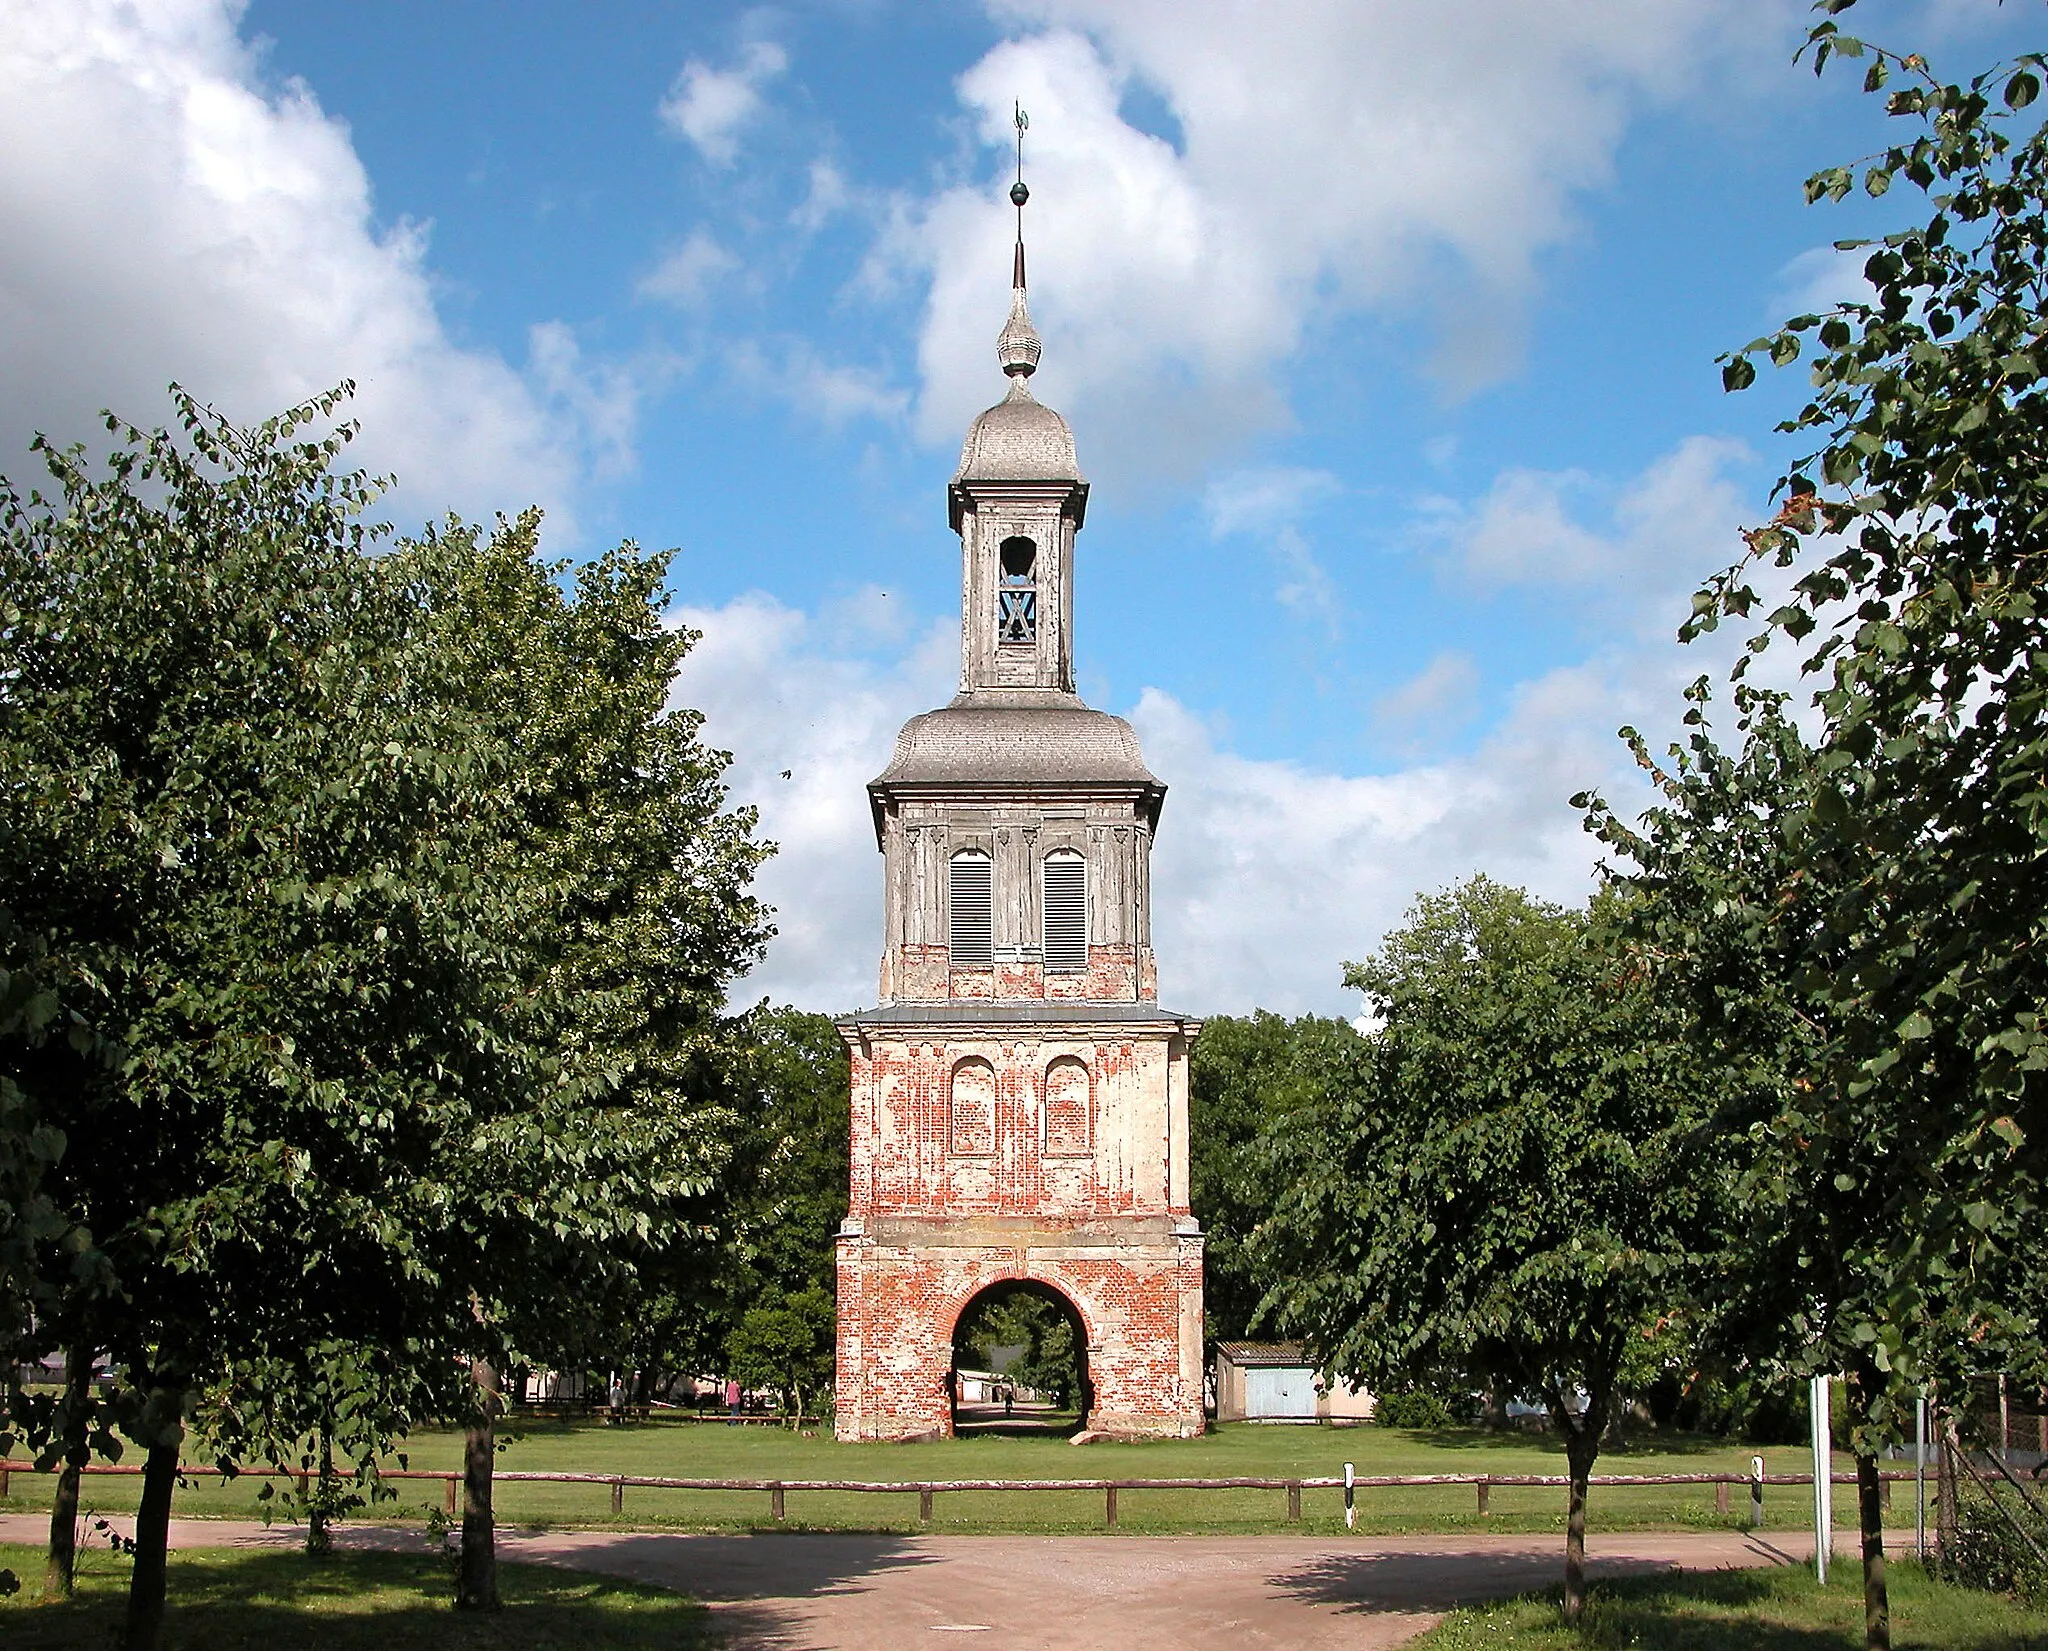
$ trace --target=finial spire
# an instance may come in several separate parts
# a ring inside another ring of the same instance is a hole
[[[1026,273],[1022,213],[1030,193],[1021,176],[1023,136],[1030,123],[1019,103],[1013,107],[1016,133],[1016,178],[1008,193],[1018,215],[1013,265],[1013,296],[1011,313],[998,339],[998,355],[1003,371],[1012,378],[1012,396],[1026,393],[1024,381],[1037,369],[1042,345],[1031,323],[1026,304]]]

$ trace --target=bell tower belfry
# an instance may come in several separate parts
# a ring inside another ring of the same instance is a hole
[[[1188,1206],[1188,1063],[1199,1022],[1159,1008],[1149,919],[1151,846],[1165,796],[1127,722],[1084,706],[1073,690],[1074,547],[1089,498],[1068,424],[1029,390],[1042,348],[1026,307],[1021,178],[1010,193],[1020,212],[1010,315],[997,340],[1010,391],[971,424],[947,498],[962,557],[962,662],[959,694],[904,726],[888,767],[868,788],[886,884],[879,1006],[840,1023],[852,1057],[850,1210],[838,1241],[837,1431],[841,1439],[907,1439],[952,1431],[952,1342],[963,1312],[987,1289],[1023,1287],[1057,1296],[1081,1331],[1083,1425],[1110,1433],[1185,1436],[1202,1431],[1202,1236]]]

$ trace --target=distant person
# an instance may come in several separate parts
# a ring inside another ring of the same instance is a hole
[[[612,1376],[608,1394],[608,1400],[613,1422],[620,1422],[623,1418],[626,1396],[626,1391],[621,1376],[615,1372]]]
[[[725,1397],[728,1410],[728,1425],[739,1425],[742,1396],[741,1386],[736,1378],[729,1377],[725,1389]]]
[[[1010,1418],[1012,1414],[1014,1401],[1014,1387],[1006,1382],[1003,1389],[1004,1410],[1006,1419]]]

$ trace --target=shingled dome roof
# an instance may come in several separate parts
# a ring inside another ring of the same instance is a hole
[[[1020,376],[1014,378],[1007,398],[980,414],[969,428],[955,481],[1081,481],[1072,432],[1061,415],[1036,400]]]
[[[899,733],[892,761],[871,786],[882,789],[921,784],[1093,784],[1164,789],[1144,764],[1136,734],[1125,720],[1071,701],[1061,706],[956,703],[912,718]]]

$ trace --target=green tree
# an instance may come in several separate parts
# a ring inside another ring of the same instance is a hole
[[[1937,1044],[1882,1085],[1857,1081],[1839,1053],[1856,1035],[1857,1005],[1836,992],[1861,930],[1842,923],[1846,891],[1870,886],[1873,865],[1827,825],[1839,782],[1787,713],[1784,695],[1737,687],[1738,750],[1723,752],[1709,724],[1706,683],[1693,685],[1690,739],[1657,764],[1634,732],[1625,731],[1661,796],[1634,827],[1594,801],[1589,821],[1631,863],[1625,921],[1662,997],[1687,1006],[1700,1056],[1722,1072],[1715,1128],[1734,1175],[1740,1216],[1716,1262],[1709,1339],[1722,1353],[1801,1376],[1845,1373],[1858,1478],[1869,1643],[1886,1644],[1889,1618],[1882,1543],[1881,1448],[1898,1437],[1902,1378],[1921,1369],[1928,1344],[1968,1334],[1980,1272],[1898,1263],[1899,1228],[1913,1221],[1924,1188],[1909,1166],[1926,1162],[1925,1124],[1950,1114],[1960,1073]],[[1855,803],[1875,812],[1885,800],[1872,794]]]
[[[814,1396],[831,1382],[834,1366],[836,1311],[833,1298],[814,1285],[790,1294],[772,1286],[758,1303],[746,1309],[725,1341],[729,1371],[749,1388],[769,1387],[784,1398],[794,1427],[801,1427],[807,1396]]]
[[[1758,357],[1784,367],[1810,354],[1811,399],[1781,427],[1805,449],[1778,484],[1779,515],[1747,538],[1747,555],[1697,596],[1687,638],[1758,612],[1760,573],[1792,588],[1750,639],[1751,654],[1791,646],[1817,688],[1804,734],[1773,695],[1737,696],[1737,749],[1725,754],[1704,733],[1704,688],[1692,713],[1700,731],[1657,776],[1665,802],[1638,834],[1595,820],[1637,864],[1677,965],[1712,999],[1752,1009],[1757,1200],[1813,1248],[1796,1307],[1780,1322],[1857,1375],[1859,1463],[1898,1437],[1907,1397],[1932,1376],[1954,1388],[1979,1360],[2042,1374],[2040,1250],[2044,1158],[2043,853],[2048,837],[2048,656],[2040,597],[2048,570],[2048,465],[2043,462],[2044,247],[2048,247],[2048,139],[2033,112],[2043,65],[2033,53],[1956,82],[1942,79],[1924,57],[1847,36],[1836,20],[1855,0],[1824,0],[1806,46],[1816,71],[1853,62],[1904,132],[1881,152],[1808,179],[1808,202],[1916,191],[1925,216],[1861,248],[1869,296],[1806,315],[1723,359],[1728,389],[1752,384]],[[1862,1472],[1867,1644],[1888,1643],[1888,1613],[1873,1473]],[[1731,984],[1723,964],[1746,954],[1764,974],[1755,993]]]
[[[1301,1335],[1325,1370],[1380,1389],[1495,1379],[1542,1398],[1566,1450],[1569,1474],[1565,1607],[1572,1621],[1582,1612],[1586,1486],[1636,1342],[1684,1311],[1694,1269],[1717,1212],[1717,1179],[1698,1149],[1697,1069],[1686,1059],[1681,1027],[1649,994],[1637,968],[1589,918],[1480,878],[1421,902],[1369,962],[1347,966],[1346,984],[1364,991],[1384,1022],[1329,1079],[1325,1095],[1282,1120],[1269,1142],[1283,1194],[1252,1240],[1254,1262],[1275,1281],[1266,1303],[1282,1328]]]
[[[1192,1057],[1189,1131],[1191,1208],[1205,1232],[1204,1271],[1205,1336],[1208,1341],[1240,1339],[1252,1333],[1255,1311],[1269,1283],[1256,1273],[1246,1247],[1249,1235],[1271,1207],[1277,1190],[1264,1172],[1268,1162],[1253,1149],[1261,1133],[1275,1121],[1321,1096],[1326,1078],[1358,1036],[1343,1020],[1310,1015],[1291,1021],[1263,1009],[1248,1017],[1217,1016],[1205,1020]]]
[[[669,1239],[642,1260],[637,1298],[618,1313],[605,1360],[653,1375],[679,1369],[700,1373],[720,1368],[726,1339],[748,1309],[770,1291],[836,1293],[836,1234],[849,1206],[848,1056],[832,1017],[762,1003],[725,1023],[716,1057],[706,1065],[706,1091],[716,1102],[728,1155],[714,1196],[691,1208]]]
[[[1897,1170],[1917,1191],[1893,1244],[1899,1277],[1996,1276],[2017,1235],[2039,1227],[2047,1124],[2040,1073],[2048,1058],[2040,890],[2048,828],[2048,656],[2040,594],[2048,580],[2048,464],[2044,464],[2044,247],[2048,247],[2048,137],[2030,109],[2040,90],[2041,59],[2032,53],[1959,82],[1943,81],[1921,55],[1885,49],[1839,32],[1844,0],[1830,0],[1809,42],[1816,69],[1853,60],[1908,134],[1878,155],[1810,178],[1808,200],[1840,200],[1859,182],[1874,197],[1903,182],[1926,199],[1925,220],[1865,245],[1870,298],[1795,319],[1725,361],[1731,389],[1751,383],[1757,354],[1786,365],[1813,343],[1813,398],[1783,428],[1817,445],[1782,478],[1780,515],[1748,538],[1748,556],[1698,596],[1692,633],[1755,610],[1758,566],[1796,570],[1792,597],[1768,615],[1751,648],[1783,639],[1817,680],[1812,791],[1799,859],[1831,868],[1821,920],[1840,949],[1815,998],[1831,1008],[1825,1059],[1833,1089],[1896,1096],[1910,1119],[1911,1156]],[[1971,1307],[1979,1347],[2039,1363],[2038,1287],[2018,1299],[1984,1298]],[[1865,1326],[1908,1380],[1915,1378],[1911,1325],[1877,1318]]]
[[[628,1252],[710,1184],[716,1146],[673,1080],[724,982],[760,944],[761,918],[742,892],[759,850],[746,816],[723,811],[719,759],[663,701],[684,637],[661,626],[653,561],[626,550],[588,575],[573,602],[531,561],[530,524],[377,557],[360,518],[374,485],[333,465],[350,431],[307,440],[339,395],[242,431],[180,395],[181,434],[122,426],[105,470],[43,448],[57,494],[0,495],[0,683],[0,905],[44,941],[57,997],[115,1058],[93,1064],[71,1039],[5,1045],[17,1085],[64,1147],[43,1178],[75,1232],[37,1250],[36,1277],[59,1296],[24,1348],[106,1353],[119,1379],[112,1415],[146,1456],[127,1644],[153,1646],[163,1610],[163,1543],[181,1444],[192,1425],[224,1463],[304,1455],[309,1428],[367,1484],[392,1434],[426,1415],[490,1415],[496,1368],[630,1266]],[[534,586],[582,614],[548,633],[561,703],[520,698],[536,658]],[[474,1561],[487,1569],[471,1598],[489,1603],[488,1476]],[[32,1434],[52,1419],[16,1409]]]

